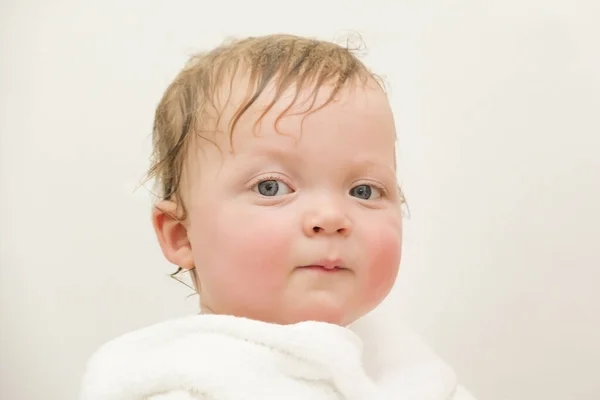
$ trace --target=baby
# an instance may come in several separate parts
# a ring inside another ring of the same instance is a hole
[[[82,400],[303,399],[395,399],[462,400],[471,398],[455,381],[453,373],[421,345],[396,336],[398,361],[368,372],[363,366],[365,357],[377,358],[362,345],[363,338],[347,327],[376,308],[389,293],[397,276],[401,255],[403,197],[396,180],[395,127],[388,99],[377,78],[347,49],[331,43],[288,35],[272,35],[235,41],[194,57],[168,88],[156,111],[154,127],[154,160],[149,174],[159,183],[160,197],[151,214],[155,231],[164,256],[182,271],[189,271],[200,298],[202,314],[162,323],[126,335],[103,346],[91,359],[83,381]]]

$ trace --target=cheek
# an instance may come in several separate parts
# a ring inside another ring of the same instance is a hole
[[[210,208],[211,212],[207,212],[194,223],[201,227],[194,236],[194,258],[197,262],[203,276],[211,282],[220,286],[219,290],[237,290],[242,285],[249,290],[273,290],[282,285],[284,274],[289,273],[287,267],[290,261],[291,245],[294,237],[293,226],[290,222],[291,216],[282,215],[281,210],[256,206],[224,203],[219,206]]]
[[[401,259],[402,237],[402,221],[400,217],[396,219],[392,218],[376,226],[368,232],[365,241],[365,246],[366,256],[368,260],[363,292],[367,298],[365,300],[368,304],[375,305],[379,303],[385,298],[392,288],[397,276]]]

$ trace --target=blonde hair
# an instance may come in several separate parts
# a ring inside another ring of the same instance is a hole
[[[369,71],[354,53],[354,49],[329,42],[290,35],[269,35],[228,42],[205,53],[195,54],[166,90],[156,110],[153,131],[153,149],[151,166],[148,172],[148,179],[155,179],[159,198],[163,199],[182,198],[179,194],[185,159],[192,135],[206,131],[206,121],[209,109],[217,110],[216,95],[229,78],[230,90],[238,71],[249,75],[248,95],[229,123],[229,132],[231,136],[239,119],[261,94],[268,84],[274,84],[276,93],[270,104],[262,114],[261,119],[266,114],[288,88],[295,86],[296,96],[290,105],[282,114],[288,111],[304,88],[312,88],[313,105],[322,84],[333,84],[333,89],[327,101],[311,112],[316,111],[331,102],[340,89],[357,80],[365,81],[372,79],[383,88],[380,78]],[[179,202],[185,219],[185,206]]]

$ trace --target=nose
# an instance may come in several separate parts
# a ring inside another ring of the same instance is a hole
[[[338,234],[344,236],[350,235],[352,228],[352,223],[344,212],[333,205],[326,207],[322,206],[312,211],[305,214],[303,224],[303,228],[305,235],[311,237],[319,235],[331,235]]]

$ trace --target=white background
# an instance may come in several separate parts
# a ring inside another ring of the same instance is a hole
[[[150,195],[144,187],[135,190],[147,167],[153,111],[164,89],[192,52],[214,46],[226,37],[289,31],[329,39],[346,28],[362,33],[370,52],[364,61],[388,80],[398,126],[401,181],[409,199],[411,216],[406,222],[405,255],[397,288],[384,307],[390,321],[407,320],[456,369],[462,383],[480,400],[600,400],[600,222],[600,15],[598,1],[440,1],[392,0],[346,1],[69,1],[1,1],[0,18],[0,399],[75,399],[85,361],[100,344],[117,335],[163,319],[195,313],[196,299],[185,299],[190,291],[166,276],[174,269],[162,259],[150,225]]]

